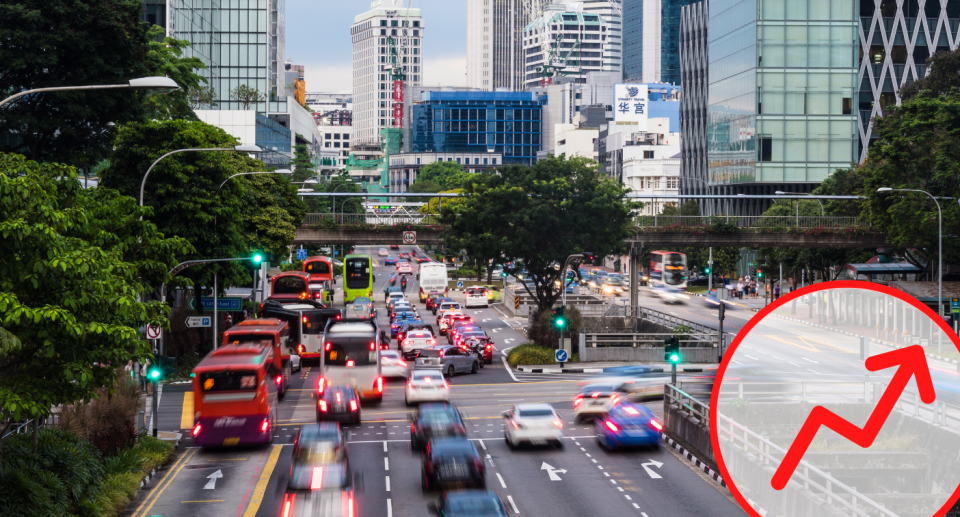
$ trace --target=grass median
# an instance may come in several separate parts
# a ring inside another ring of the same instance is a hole
[[[544,365],[555,364],[555,349],[540,346],[535,343],[529,342],[511,348],[507,354],[507,362],[513,367],[524,365]],[[568,363],[579,362],[579,358],[578,354],[572,354]]]

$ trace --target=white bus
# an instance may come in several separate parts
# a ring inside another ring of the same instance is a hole
[[[383,392],[383,379],[381,375],[381,368],[379,338],[379,330],[375,321],[367,319],[346,319],[332,322],[327,326],[323,337],[324,345],[322,359],[320,384],[319,388],[322,392],[326,386],[343,384],[354,386],[360,394],[361,400],[378,402],[382,400]]]
[[[436,262],[420,263],[419,270],[419,283],[420,289],[419,294],[421,302],[426,302],[428,296],[430,292],[435,291],[442,292],[446,295],[448,288],[448,282],[446,264]]]

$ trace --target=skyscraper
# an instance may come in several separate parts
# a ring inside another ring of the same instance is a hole
[[[580,11],[574,4],[553,3],[545,6],[543,14],[535,19],[523,29],[524,53],[526,57],[525,70],[525,83],[528,88],[540,86],[543,82],[542,70],[546,67],[560,71],[556,74],[569,77],[571,81],[582,84],[586,82],[586,74],[590,72],[599,72],[604,70],[604,52],[609,26],[601,16]]]
[[[583,0],[575,3],[582,3],[582,11],[599,15],[608,25],[606,37],[603,41],[604,45],[602,71],[609,72],[623,72],[623,0]],[[573,6],[575,2],[567,4]]]
[[[661,0],[660,5],[661,12],[660,23],[661,46],[660,51],[660,82],[681,85],[680,57],[680,51],[679,47],[680,35],[681,8],[698,0]]]
[[[407,87],[419,85],[422,80],[422,41],[424,30],[420,9],[403,8],[403,0],[374,0],[370,10],[357,16],[351,28],[353,47],[353,96],[354,102],[353,125],[353,145],[358,146],[372,146],[380,144],[380,129],[394,127],[393,100],[393,82],[390,71],[394,57],[405,74]]]
[[[707,162],[707,143],[708,69],[708,33],[709,13],[707,0],[702,1],[683,7],[681,11],[681,29],[679,35],[679,52],[682,82],[684,93],[681,100],[681,183],[680,188],[682,194],[704,195],[713,193],[708,189]],[[713,213],[712,208],[716,203],[712,200],[700,200],[701,213],[708,215]]]
[[[638,82],[642,79],[643,49],[643,0],[623,0],[622,45],[622,55],[623,77],[625,81]]]
[[[535,2],[531,0],[467,0],[467,83],[469,87],[492,91],[497,88],[507,88],[513,90],[523,89],[524,61],[522,31],[530,19]]]

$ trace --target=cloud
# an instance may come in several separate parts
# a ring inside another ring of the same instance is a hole
[[[344,63],[340,62],[334,63],[319,61],[314,62],[305,62],[305,71],[306,91],[313,92],[339,93],[352,91],[353,86],[352,82],[352,63],[348,62]]]
[[[424,57],[424,74],[422,84],[426,86],[466,86],[466,56],[448,56],[437,58]]]

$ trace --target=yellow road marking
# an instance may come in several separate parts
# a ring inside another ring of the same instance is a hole
[[[194,424],[194,393],[191,391],[186,391],[184,395],[181,418],[181,429],[192,429]]]
[[[181,503],[202,503],[221,502],[225,502],[225,500],[199,500],[197,501],[181,501]]]
[[[255,486],[250,503],[247,508],[242,517],[255,517],[262,503],[267,486],[277,463],[280,453],[283,449],[283,445],[273,445],[272,450],[265,465],[260,477]]]
[[[176,477],[182,469],[196,453],[198,449],[189,449],[174,465],[169,474],[159,483],[157,487],[141,504],[131,517],[141,517],[146,516],[166,489]],[[140,513],[142,509],[144,513]]]

